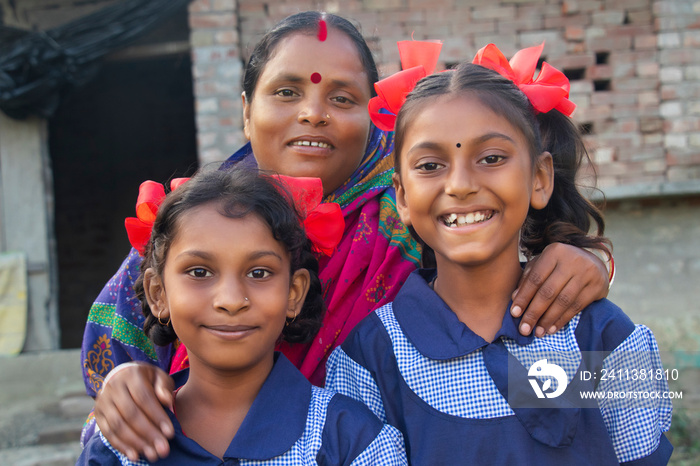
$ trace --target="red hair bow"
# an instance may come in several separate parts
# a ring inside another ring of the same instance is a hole
[[[385,131],[393,131],[398,112],[405,101],[407,95],[415,86],[418,81],[434,71],[442,45],[442,41],[397,41],[403,70],[373,84],[378,95],[370,99],[368,106],[371,119],[377,127]],[[390,113],[381,112],[382,108]]]
[[[302,177],[293,177],[282,175],[275,176],[288,191],[292,198],[292,202],[303,219],[303,226],[307,235],[313,246],[314,251],[330,256],[338,245],[344,232],[345,222],[339,205],[335,203],[321,203],[323,195],[322,181],[318,178]]]
[[[508,61],[499,49],[493,44],[489,44],[478,51],[472,62],[493,70],[515,83],[528,98],[535,109],[543,114],[555,109],[569,117],[577,106],[568,99],[570,87],[568,78],[559,70],[544,62],[541,70],[536,79],[533,78],[539,58],[544,46],[544,42],[541,45],[527,48],[519,51]]]
[[[149,180],[142,183],[139,188],[139,194],[136,205],[136,212],[137,218],[129,217],[125,219],[125,225],[130,243],[138,251],[141,256],[144,256],[146,245],[150,239],[153,226],[158,210],[166,195],[164,187],[162,184]],[[170,186],[172,192],[190,178],[177,178],[170,181]]]

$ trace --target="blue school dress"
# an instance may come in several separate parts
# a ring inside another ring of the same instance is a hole
[[[181,426],[172,412],[168,412],[175,429],[175,436],[170,442],[170,456],[153,464],[162,465],[346,465],[406,465],[406,458],[401,435],[395,428],[384,424],[363,404],[347,397],[312,385],[283,355],[277,354],[274,366],[222,459],[211,454],[194,441],[183,434]],[[77,465],[147,465],[146,461],[134,463],[113,448],[100,432],[91,438],[78,460]],[[187,379],[188,369],[174,375],[177,387],[183,386]]]
[[[661,396],[668,391],[655,339],[649,328],[634,325],[615,305],[605,299],[592,304],[554,335],[538,338],[522,336],[517,329],[517,322],[507,311],[501,328],[490,344],[464,325],[429,285],[436,276],[434,270],[417,270],[407,280],[393,303],[383,306],[361,322],[328,360],[326,387],[363,401],[385,422],[398,428],[403,434],[410,463],[417,465],[499,464],[567,465],[644,464],[666,464],[673,449],[663,433],[670,428],[671,401]],[[594,392],[625,394],[629,399],[586,399]],[[655,392],[645,399],[642,392]],[[636,379],[629,371],[638,369]],[[645,370],[644,381],[639,374]]]

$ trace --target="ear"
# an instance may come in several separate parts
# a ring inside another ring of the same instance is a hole
[[[300,313],[310,286],[310,275],[307,269],[302,268],[295,271],[291,279],[289,294],[287,318],[292,319]]]
[[[243,111],[244,129],[243,127],[244,134],[247,140],[250,141],[250,131],[249,127],[250,121],[250,104],[246,96],[245,92],[242,92],[241,96],[242,100]]]
[[[153,268],[148,268],[144,273],[144,290],[147,301],[153,315],[157,317],[160,312],[161,318],[165,318],[169,317],[169,310],[167,304],[167,299],[164,287],[161,278]]]
[[[394,172],[392,179],[396,194],[396,204],[398,213],[403,224],[407,227],[411,225],[409,211],[406,202],[405,191],[402,185],[400,175]]]
[[[546,207],[552,194],[554,183],[554,178],[553,159],[551,153],[544,151],[538,158],[533,180],[533,186],[530,204],[533,209],[540,210]]]

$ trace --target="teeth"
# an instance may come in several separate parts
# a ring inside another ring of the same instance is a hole
[[[458,226],[469,225],[482,222],[487,220],[491,218],[494,213],[490,211],[488,212],[471,212],[464,215],[458,215],[454,213],[448,215],[442,218],[445,225],[451,228],[455,228]]]
[[[324,148],[331,148],[330,144],[324,143],[325,142],[307,141],[294,141],[291,145],[298,146],[306,146]]]

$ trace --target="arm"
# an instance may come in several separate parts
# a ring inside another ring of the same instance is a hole
[[[526,267],[518,287],[513,294],[513,302],[510,313],[515,317],[523,316],[520,325],[520,332],[528,336],[534,328],[536,336],[542,336],[546,333],[554,333],[592,302],[606,297],[609,289],[609,273],[603,261],[592,253],[577,247],[560,243],[554,243],[546,247],[541,255],[531,260]]]
[[[643,464],[667,464],[672,451],[672,447],[663,433],[669,430],[671,422],[672,406],[670,399],[662,397],[670,392],[660,358],[658,346],[651,330],[639,324],[632,333],[611,353],[605,358],[602,373],[606,376],[601,379],[597,391],[605,393],[611,392],[631,394],[623,398],[606,398],[598,400],[602,415],[620,463]]]
[[[174,399],[172,393],[174,386],[172,379],[162,370],[150,364],[141,362],[134,362],[121,365],[110,373],[96,399],[94,411],[96,422],[102,434],[116,450],[123,452],[131,461],[137,461],[141,453],[150,461],[155,461],[159,458],[165,458],[169,453],[169,445],[167,438],[173,437],[174,431],[171,421],[164,410],[163,405],[172,409]]]
[[[346,396],[335,394],[329,403],[323,431],[322,444],[316,457],[317,464],[323,464],[365,466],[398,466],[407,464],[402,434],[394,427],[384,424],[364,405]]]

